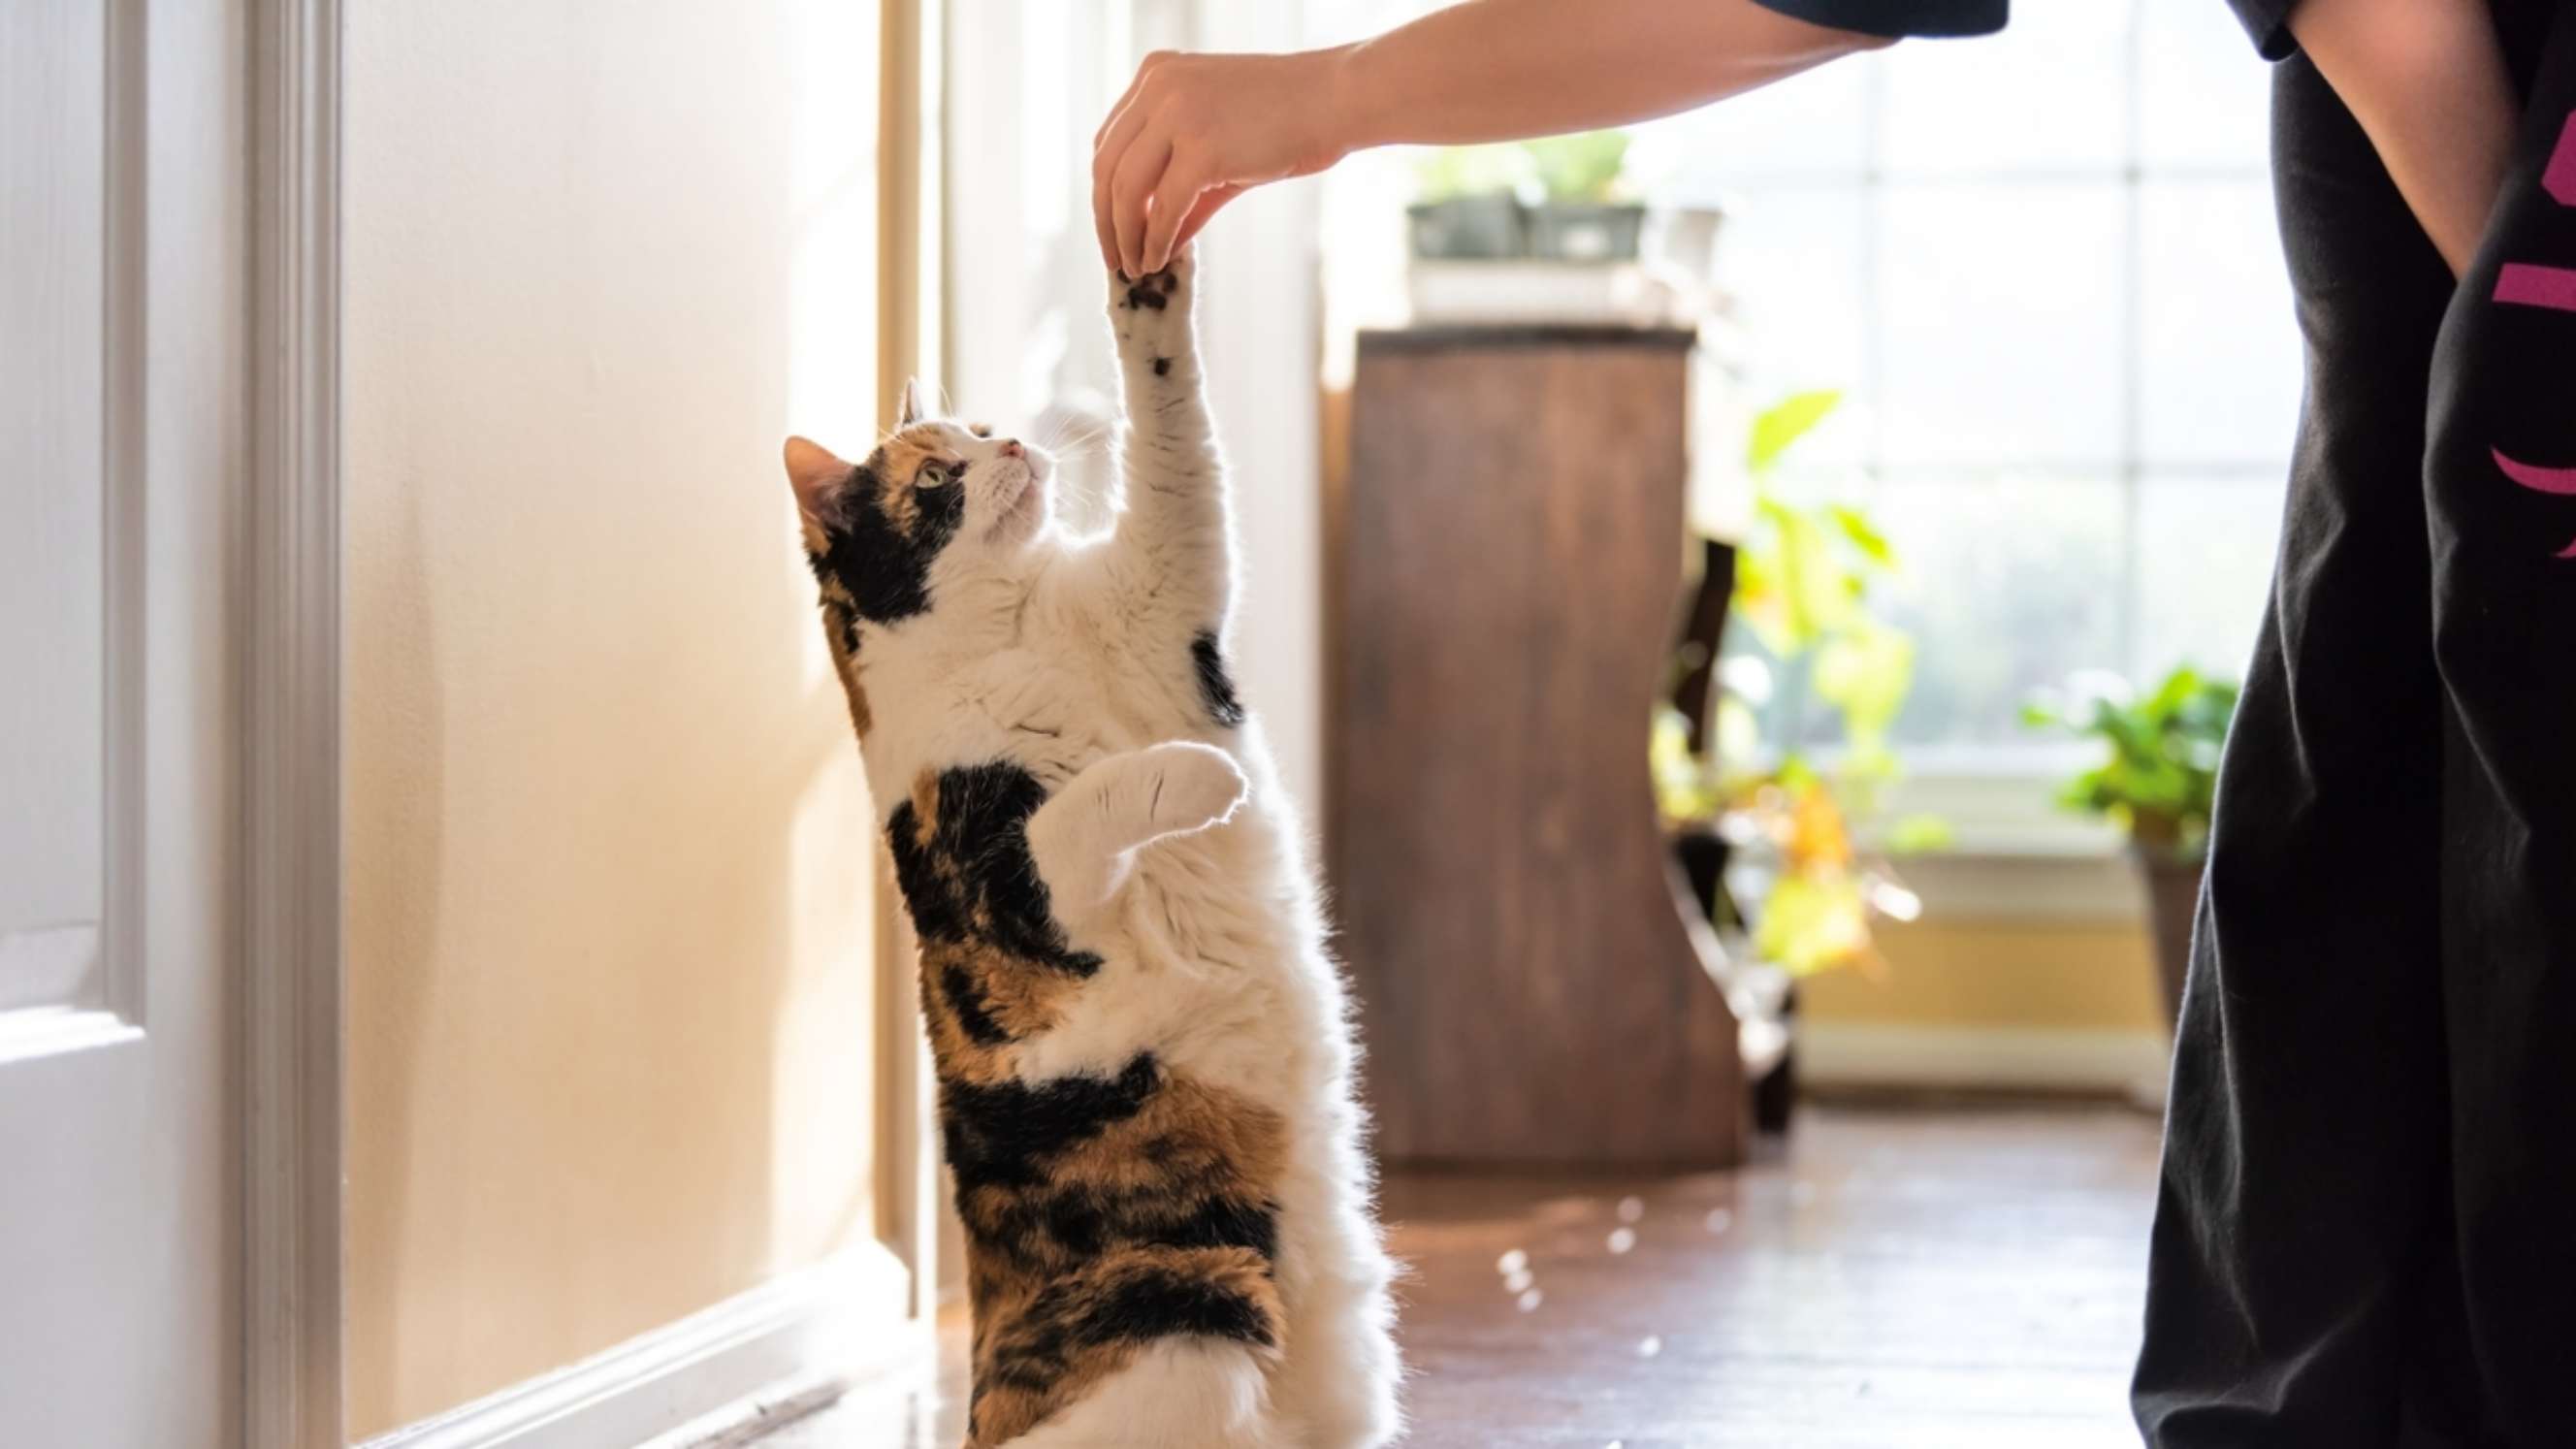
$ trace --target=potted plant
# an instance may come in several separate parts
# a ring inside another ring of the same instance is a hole
[[[1603,130],[1534,140],[1522,144],[1543,199],[1528,213],[1530,254],[1543,260],[1584,263],[1637,260],[1646,208],[1619,196],[1630,138],[1620,130]]]
[[[1493,145],[1443,148],[1428,155],[1416,169],[1418,200],[1407,209],[1412,255],[1425,260],[1508,260],[1527,255],[1527,241],[1523,209],[1516,193],[1527,174],[1527,157],[1515,146]]]
[[[1674,708],[1660,714],[1650,752],[1658,798],[1682,866],[1713,925],[1737,939],[1726,990],[1744,1034],[1758,1126],[1775,1131],[1785,1127],[1794,1090],[1792,1039],[1798,980],[1834,968],[1884,969],[1872,928],[1882,918],[1912,919],[1920,904],[1883,859],[1861,848],[1853,821],[1877,821],[1881,791],[1899,772],[1887,737],[1912,686],[1913,640],[1870,608],[1871,585],[1896,567],[1895,553],[1862,510],[1839,503],[1795,503],[1770,485],[1776,460],[1838,405],[1838,393],[1810,391],[1786,399],[1756,417],[1745,460],[1756,485],[1755,525],[1737,547],[1727,614],[1746,636],[1713,670],[1721,688],[1703,728]],[[1935,821],[1908,819],[1885,830],[1891,848],[1937,849],[1944,833]],[[1828,733],[1839,737],[1830,757],[1814,747]]]
[[[1620,195],[1629,139],[1624,131],[1602,130],[1512,144],[1446,148],[1429,154],[1416,168],[1417,200],[1408,210],[1412,255],[1430,261],[1532,260],[1580,263],[1635,261],[1640,255],[1645,207]]]
[[[2104,746],[2104,759],[2068,782],[2059,799],[2062,806],[2109,819],[2124,829],[2148,895],[2152,930],[2168,1021],[2178,1018],[2189,959],[2220,755],[2239,692],[2234,682],[2205,676],[2187,665],[2176,668],[2145,698],[2133,698],[2125,682],[2113,676],[2081,676],[2061,697],[2034,701],[2023,711],[2027,724],[2059,730]]]

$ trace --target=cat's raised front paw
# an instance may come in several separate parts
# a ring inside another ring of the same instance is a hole
[[[1108,274],[1110,302],[1113,311],[1142,310],[1161,313],[1175,308],[1186,310],[1189,304],[1195,269],[1194,247],[1184,247],[1174,255],[1163,270],[1130,280],[1113,268]]]
[[[1190,344],[1190,313],[1196,289],[1195,260],[1192,249],[1184,249],[1161,271],[1131,280],[1112,270],[1109,274],[1109,313],[1122,356],[1166,358],[1176,355]]]

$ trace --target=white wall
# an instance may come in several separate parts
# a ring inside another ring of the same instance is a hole
[[[876,1033],[870,812],[839,689],[823,651],[777,451],[791,428],[859,446],[875,427],[877,6],[864,0],[433,5],[346,0],[346,304],[349,918],[349,1427],[362,1437],[508,1387],[873,1237]]]

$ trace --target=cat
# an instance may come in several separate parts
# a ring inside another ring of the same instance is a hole
[[[1390,1263],[1374,1220],[1348,1013],[1294,812],[1232,679],[1224,646],[1236,575],[1229,507],[1193,330],[1198,264],[1186,253],[1160,274],[1110,281],[1110,317],[1124,380],[1123,505],[1106,533],[1077,537],[1054,519],[1051,460],[1038,448],[925,414],[917,386],[906,385],[898,426],[861,465],[794,438],[785,453],[823,613],[902,894],[920,942],[923,1009],[936,1062],[942,1130],[964,1228],[974,1335],[968,1449],[1371,1449],[1399,1431]]]

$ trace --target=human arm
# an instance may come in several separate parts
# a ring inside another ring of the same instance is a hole
[[[1159,54],[1148,58],[1095,137],[1093,205],[1104,261],[1131,276],[1154,272],[1221,206],[1250,186],[1321,171],[1354,151],[1390,144],[1467,144],[1580,131],[1669,115],[1767,84],[1839,57],[1888,44],[1888,38],[1802,20],[1748,0],[1468,0],[1354,45],[1283,54]]]
[[[2468,268],[2504,180],[2513,145],[2518,108],[2486,0],[2295,0],[2286,10],[2287,29],[2361,125],[2408,206],[2456,276]]]

